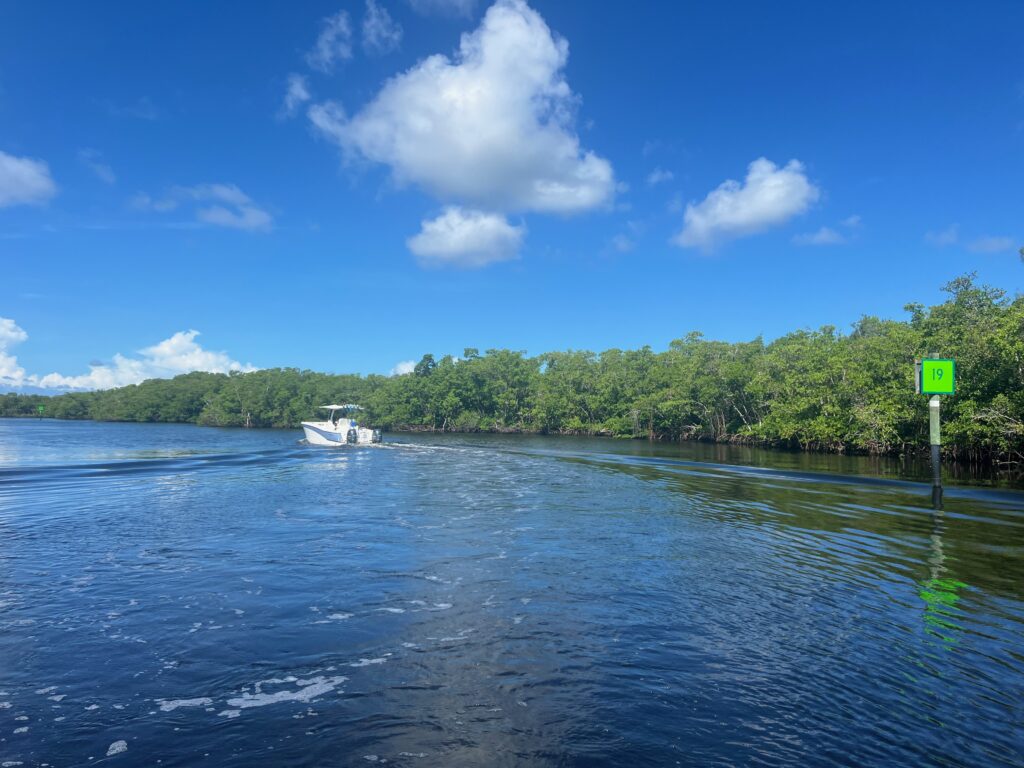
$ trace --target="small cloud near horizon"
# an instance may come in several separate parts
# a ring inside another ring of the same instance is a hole
[[[399,376],[413,373],[415,368],[416,362],[412,360],[401,361],[392,368],[389,375],[394,376]]]

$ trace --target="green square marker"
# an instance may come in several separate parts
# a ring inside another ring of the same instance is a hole
[[[921,393],[929,395],[953,395],[955,391],[955,362],[951,359],[923,359],[921,363]]]

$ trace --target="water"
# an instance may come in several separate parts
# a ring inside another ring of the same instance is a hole
[[[849,474],[863,465],[830,459],[831,474],[817,475],[796,467],[699,462],[681,451],[610,441],[454,436],[390,436],[387,446],[319,449],[299,445],[297,432],[222,430],[180,426],[2,420],[0,424],[0,763],[7,765],[368,765],[426,766],[515,765],[1024,765],[1024,494],[1010,490],[948,488],[944,513],[932,513],[924,484]]]

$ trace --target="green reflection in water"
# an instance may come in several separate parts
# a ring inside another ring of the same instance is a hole
[[[943,538],[945,527],[943,512],[939,510],[933,513],[933,524],[931,536],[931,550],[929,559],[930,571],[930,578],[922,583],[918,593],[925,606],[924,620],[927,632],[940,638],[949,647],[957,644],[958,638],[953,634],[962,631],[962,627],[955,620],[959,612],[957,605],[961,598],[959,591],[967,587],[966,583],[943,574],[948,570],[945,565],[946,558],[943,548]]]

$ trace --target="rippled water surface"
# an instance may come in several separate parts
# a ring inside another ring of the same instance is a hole
[[[0,420],[0,763],[7,765],[445,765],[1024,765],[1024,493],[949,487],[943,513],[930,510],[926,485],[835,472],[818,476],[790,466],[752,468],[644,453],[627,444],[596,440],[391,436],[384,446],[321,449],[300,445],[298,432],[218,430],[184,426]]]

